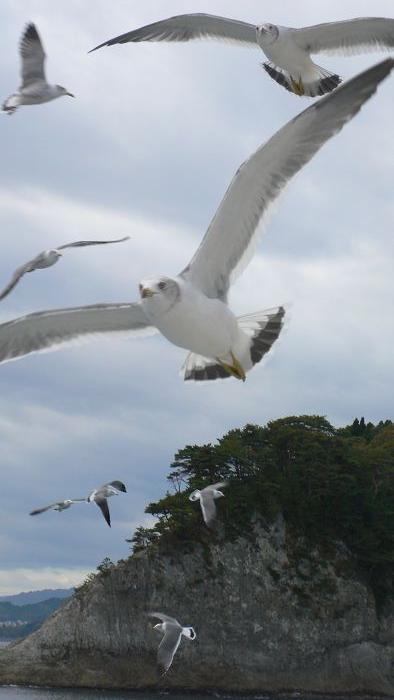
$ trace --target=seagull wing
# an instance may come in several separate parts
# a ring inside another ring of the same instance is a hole
[[[182,629],[178,623],[174,624],[171,622],[166,622],[166,628],[162,639],[158,648],[157,659],[158,665],[163,674],[163,675],[167,672],[171,665],[175,654],[178,648],[181,639]]]
[[[57,250],[62,250],[67,248],[78,247],[83,247],[97,245],[103,245],[107,244],[123,242],[130,239],[130,236],[128,236],[118,239],[107,240],[93,241],[78,241],[71,243],[65,244],[57,247]]]
[[[155,332],[146,317],[139,302],[119,304],[103,304],[37,312],[13,320],[0,325],[0,363],[32,353],[50,349],[55,349],[62,344],[97,334],[104,334],[114,332]]]
[[[375,93],[378,85],[390,72],[394,66],[393,59],[388,59],[357,76],[311,106],[289,122],[251,156],[237,171],[198,249],[188,266],[181,275],[209,297],[226,299],[229,286],[249,262],[256,242],[258,224],[269,207],[292,177],[312,158],[314,154],[356,114],[364,103]]]
[[[216,507],[212,490],[209,488],[201,490],[200,498],[200,502],[203,518],[205,523],[208,527],[212,527],[214,522],[216,518]]]
[[[220,482],[216,482],[218,483],[208,485],[205,489],[202,489],[202,491],[209,490],[214,490],[226,487],[228,482],[224,481]]]
[[[120,43],[148,41],[167,41],[186,42],[193,39],[212,38],[243,43],[256,46],[256,26],[242,21],[201,13],[176,16],[156,22],[118,36],[99,45],[91,50],[94,51],[104,46],[109,46]]]
[[[150,617],[157,618],[161,620],[163,622],[167,622],[178,625],[180,627],[181,627],[178,621],[174,618],[162,613],[158,612],[150,612],[146,614]]]
[[[63,505],[64,501],[60,502],[56,502],[42,508],[36,509],[30,512],[31,517],[32,516],[40,514],[56,507],[56,506],[60,506]]]
[[[95,498],[94,496],[94,501],[101,510],[104,517],[110,528],[111,526],[111,522],[107,499],[99,496],[96,494]]]
[[[293,30],[293,37],[297,45],[303,48],[310,53],[341,54],[355,54],[367,51],[390,49],[394,48],[394,19],[385,18],[367,17],[330,23],[326,23]]]
[[[40,81],[45,81],[44,63],[46,56],[38,33],[34,24],[30,22],[27,26],[21,40],[20,47],[20,51],[22,62],[22,88],[26,88],[33,83]]]
[[[16,269],[10,281],[6,286],[0,293],[0,301],[7,296],[17,284],[22,277],[28,272],[30,272],[36,269],[35,264],[36,258],[21,266]]]

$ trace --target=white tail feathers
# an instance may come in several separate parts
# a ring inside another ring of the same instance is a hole
[[[238,356],[234,348],[234,353],[245,372],[250,370],[270,349],[282,330],[285,312],[284,307],[278,307],[238,317],[239,328],[251,339],[247,352],[247,356]],[[184,380],[204,381],[227,378],[231,376],[222,365],[215,361],[193,353],[189,353],[182,368],[184,372]]]
[[[314,97],[323,95],[330,92],[336,88],[341,82],[340,76],[324,69],[316,64],[312,64],[312,69],[308,71],[305,75],[297,76],[292,76],[289,72],[274,65],[273,63],[268,62],[262,64],[267,73],[279,84],[289,91],[297,95]]]

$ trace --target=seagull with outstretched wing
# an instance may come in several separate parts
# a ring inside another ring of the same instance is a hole
[[[181,640],[182,635],[191,640],[196,639],[196,634],[193,627],[183,627],[176,619],[162,613],[157,612],[147,613],[151,617],[159,619],[163,622],[154,625],[154,628],[163,633],[163,637],[158,648],[157,661],[159,669],[162,675],[166,674],[170,667]]]
[[[37,515],[45,512],[49,510],[54,510],[60,512],[71,507],[75,503],[81,502],[94,503],[99,507],[108,525],[111,527],[111,522],[107,499],[112,496],[118,495],[121,492],[126,492],[126,487],[123,482],[116,480],[104,485],[92,491],[87,498],[77,499],[67,499],[63,501],[56,502],[45,507],[33,510],[29,515]]]
[[[4,289],[0,293],[0,300],[4,299],[12,290],[26,273],[32,272],[38,269],[43,269],[52,266],[58,262],[59,259],[63,254],[59,251],[70,248],[91,246],[122,242],[127,240],[131,237],[128,236],[118,239],[95,241],[79,241],[61,245],[56,248],[43,251],[34,258],[16,269],[11,279]]]
[[[216,507],[215,500],[225,496],[219,489],[227,486],[227,482],[224,481],[213,484],[207,486],[202,489],[195,489],[189,496],[189,500],[194,502],[199,500],[202,513],[205,524],[210,528],[214,526],[216,519]]]
[[[62,501],[56,502],[44,507],[31,511],[30,514],[32,516],[40,514],[45,512],[49,510],[53,510],[59,512],[61,512],[71,507],[74,503],[85,502],[86,504],[86,498],[80,498],[78,499],[66,499]]]
[[[86,500],[90,503],[94,502],[100,509],[109,527],[111,527],[111,522],[109,509],[107,499],[110,497],[117,495],[121,492],[126,492],[126,487],[121,481],[115,480],[96,489],[91,492]]]
[[[24,105],[33,105],[45,103],[64,95],[75,97],[67,89],[59,85],[53,85],[46,82],[44,66],[46,57],[40,37],[34,24],[29,22],[22,36],[20,46],[21,64],[22,84],[17,92],[9,96],[3,104],[2,109],[10,115],[14,113],[19,106]]]
[[[193,258],[178,276],[143,280],[139,285],[140,301],[135,303],[105,304],[38,312],[0,324],[0,363],[32,353],[56,347],[84,336],[115,332],[160,331],[170,342],[189,351],[184,367],[184,380],[213,380],[230,376],[245,380],[247,374],[269,351],[281,332],[285,312],[282,306],[237,317],[228,305],[228,293],[231,285],[252,257],[260,223],[271,205],[292,178],[319,151],[322,146],[356,115],[362,106],[375,92],[379,84],[394,68],[394,60],[387,59],[344,84],[291,120],[244,162],[236,173]]]
[[[366,51],[392,50],[394,46],[394,19],[370,17],[353,19],[328,23],[302,28],[293,28],[267,23],[258,25],[223,17],[200,13],[174,16],[127,32],[96,46],[91,52],[106,46],[131,42],[154,41],[185,42],[197,39],[216,39],[251,47],[259,46],[269,61],[262,65],[272,79],[298,96],[316,96],[325,94],[333,90],[341,81],[340,77],[314,63],[311,58],[311,54],[327,53],[331,54],[362,53]]]

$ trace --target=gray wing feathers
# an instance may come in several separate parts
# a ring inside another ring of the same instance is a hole
[[[310,53],[341,54],[354,54],[369,51],[394,48],[394,19],[386,18],[367,17],[317,25],[294,30],[294,38],[297,44]]]
[[[221,481],[223,482],[218,482],[210,485],[201,491],[210,490],[216,490],[227,486],[227,482],[225,481]]]
[[[158,612],[151,612],[147,613],[149,617],[157,618],[161,620],[163,621],[161,622],[169,622],[175,625],[178,625],[181,629],[181,627],[176,619],[165,614]]]
[[[97,505],[101,510],[105,520],[107,520],[106,521],[110,528],[111,526],[110,514],[109,510],[108,503],[106,499],[107,498],[97,497],[97,494],[94,499],[94,500]]]
[[[32,353],[48,349],[84,336],[113,332],[136,332],[151,327],[139,303],[126,304],[103,304],[38,312],[4,323],[0,325],[0,362],[6,361]]]
[[[22,62],[22,89],[38,81],[45,81],[44,64],[46,56],[39,36],[34,24],[30,23],[26,28],[21,40],[20,46],[20,50]]]
[[[39,514],[40,514],[49,510],[56,507],[57,506],[63,502],[57,502],[44,507],[31,511],[30,514],[32,516]]]
[[[19,281],[26,273],[31,272],[41,267],[43,262],[45,259],[42,252],[34,258],[23,265],[16,269],[8,285],[4,288],[0,294],[0,300],[6,297],[9,293],[16,285]]]
[[[178,648],[181,638],[182,628],[177,624],[175,625],[167,621],[166,630],[158,648],[157,661],[160,668],[165,674],[172,664],[173,658]]]
[[[88,241],[90,240],[82,241],[78,241],[71,243],[65,244],[57,247],[57,250],[62,250],[67,248],[78,247],[83,247],[95,245],[103,245],[115,243],[123,242],[131,238],[127,236],[119,239],[106,240]]]
[[[378,85],[392,70],[394,63],[392,59],[387,59],[344,84],[314,104],[288,123],[250,157],[237,171],[200,245],[188,266],[181,274],[210,297],[225,299],[230,284],[248,263],[253,251],[253,244],[256,240],[257,227],[263,215],[291,178],[307,163],[326,141],[339,131],[359,110],[365,101],[373,95]]]
[[[208,489],[206,490],[204,489],[201,493],[200,498],[201,508],[203,516],[204,521],[208,527],[212,526],[216,518],[216,507],[212,490]]]
[[[10,281],[6,287],[1,291],[0,296],[0,300],[4,299],[17,284],[24,274],[35,269],[31,266],[35,261],[31,261],[16,269]]]
[[[150,41],[168,41],[185,42],[196,39],[213,38],[249,44],[256,46],[256,29],[255,25],[240,21],[202,13],[195,13],[176,16],[156,22],[118,36],[101,44],[93,49],[93,51],[104,46],[109,46],[119,43]]]

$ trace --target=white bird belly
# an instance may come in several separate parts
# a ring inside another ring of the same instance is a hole
[[[312,62],[308,54],[304,51],[296,46],[294,42],[290,39],[284,39],[282,42],[280,38],[273,44],[263,48],[263,50],[269,60],[270,60],[277,66],[287,71],[292,75],[305,70],[312,64]]]
[[[155,320],[155,324],[164,336],[174,344],[184,348],[208,358],[227,357],[238,335],[238,325],[235,317],[227,306],[222,301],[209,299],[200,295],[197,302],[184,299],[172,307],[166,314]]]

